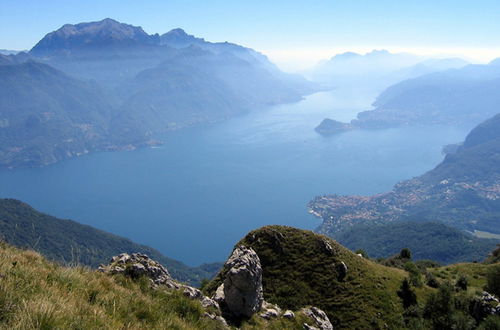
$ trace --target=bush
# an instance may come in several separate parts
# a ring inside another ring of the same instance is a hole
[[[499,265],[492,267],[488,272],[486,276],[487,278],[486,291],[490,292],[498,297],[500,297],[500,265]]]
[[[417,304],[417,298],[415,293],[411,288],[409,280],[405,278],[402,282],[400,288],[397,292],[398,296],[401,298],[403,306],[406,309],[410,308],[409,307]]]
[[[404,264],[404,268],[410,275],[410,283],[415,286],[417,287],[421,287],[422,286],[421,275],[420,271],[414,263],[410,261],[409,261]]]
[[[455,286],[458,289],[466,291],[468,286],[468,278],[463,274],[461,274],[457,280]]]
[[[425,276],[426,278],[426,285],[433,288],[438,288],[440,284],[439,283],[439,282],[434,274],[430,272],[427,272]]]
[[[400,258],[403,259],[407,259],[411,260],[412,256],[410,249],[406,248],[403,248],[400,252]]]

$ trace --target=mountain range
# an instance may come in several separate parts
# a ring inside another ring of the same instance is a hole
[[[471,128],[488,118],[498,113],[498,106],[500,98],[497,92],[500,85],[500,66],[496,60],[484,65],[468,65],[462,68],[433,73],[402,81],[389,87],[380,94],[374,103],[374,109],[358,113],[357,117],[348,124],[349,129],[380,129],[416,125],[422,126],[443,125],[463,126]],[[334,134],[342,132],[334,128],[341,125],[331,126],[327,121],[317,129],[322,134]]]
[[[316,90],[316,85],[299,76],[283,73],[263,55],[251,49],[229,43],[211,43],[187,34],[182,29],[175,29],[163,35],[149,35],[140,27],[124,24],[111,19],[105,19],[98,22],[67,24],[42,38],[30,51],[8,56],[0,54],[0,77],[3,84],[0,96],[0,166],[9,167],[46,165],[59,160],[97,150],[129,149],[158,142],[151,137],[161,132],[221,120],[269,105],[300,100],[303,96]]]
[[[348,52],[336,55],[326,61],[319,63],[312,71],[308,73],[312,80],[326,84],[336,88],[354,88],[370,94],[379,93],[389,86],[401,81],[412,78],[435,72],[443,71],[454,68],[461,68],[469,63],[459,58],[446,58],[440,59],[423,57],[407,53],[392,53],[386,50],[374,50],[363,55],[352,52]]]

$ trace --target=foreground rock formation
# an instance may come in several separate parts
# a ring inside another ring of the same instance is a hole
[[[263,301],[262,274],[262,269],[259,258],[253,249],[242,246],[238,246],[233,252],[224,267],[227,270],[224,282],[217,289],[214,298],[228,314],[235,318],[246,317],[250,317],[261,309]]]
[[[205,317],[219,321],[224,328],[229,324],[236,324],[245,319],[249,319],[256,314],[263,320],[270,321],[281,317],[285,319],[292,319],[296,317],[294,312],[290,310],[283,312],[279,306],[265,302],[263,296],[262,274],[263,272],[259,257],[253,249],[242,246],[238,246],[233,252],[225,264],[225,278],[223,282],[217,289],[212,298],[207,297],[198,289],[178,282],[173,279],[167,269],[156,261],[141,253],[134,253],[130,255],[125,253],[113,257],[108,265],[101,265],[98,271],[111,275],[121,275],[135,279],[145,277],[149,279],[152,288],[157,289],[166,288],[172,290],[182,291],[183,295],[191,299],[199,301],[201,305],[205,310]],[[312,307],[297,312],[310,320],[302,326],[307,329],[331,330],[332,326],[326,314],[318,308]]]

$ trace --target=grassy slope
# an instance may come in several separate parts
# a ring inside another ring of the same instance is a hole
[[[222,325],[203,316],[205,312],[198,301],[188,299],[179,292],[166,289],[151,290],[148,279],[144,278],[134,281],[121,276],[110,276],[80,267],[64,267],[48,261],[37,253],[30,250],[21,250],[0,242],[0,329],[218,329],[225,329]],[[300,313],[296,313],[296,317],[291,320],[280,318],[269,321],[265,321],[257,315],[241,325],[241,329],[248,330],[260,329],[273,330],[289,329],[302,330],[304,324],[312,321]]]
[[[195,268],[189,267],[178,261],[166,257],[156,250],[144,245],[137,244],[127,239],[69,220],[63,220],[38,212],[25,203],[12,199],[0,199],[0,238],[15,246],[34,249],[52,260],[67,264],[79,264],[96,267],[101,263],[107,263],[112,256],[122,253],[142,252],[166,266],[174,278],[195,285],[199,284],[202,278],[212,278],[213,270],[208,271],[202,266]]]
[[[281,226],[268,226],[251,232],[236,245],[251,246],[258,254],[263,268],[264,297],[267,301],[277,304],[283,308],[296,309],[309,305],[316,306],[326,311],[335,328],[352,329],[381,328],[386,324],[391,328],[397,328],[401,326],[402,305],[396,292],[407,272],[383,266],[360,257],[329,238],[307,231]],[[334,265],[342,261],[346,263],[348,270],[345,280],[340,281]],[[224,277],[224,270],[206,288],[207,292],[214,291]],[[333,249],[333,253],[328,252],[323,241],[328,241]],[[423,288],[419,294],[424,294],[427,289]]]
[[[374,225],[366,224],[356,225],[333,236],[339,242],[352,250],[363,249],[372,257],[376,258],[381,257],[385,258],[398,253],[403,248],[409,248],[413,253],[413,259],[418,260],[425,259],[434,260],[444,264],[467,261],[482,260],[495,247],[498,240],[476,238],[469,234],[444,224],[433,222],[395,222],[384,224]]]
[[[81,268],[66,268],[50,262],[33,251],[22,251],[8,246],[2,243],[0,247],[0,328],[9,329],[49,329],[53,328],[66,329],[188,329],[202,328],[207,329],[217,329],[218,324],[203,317],[203,311],[199,303],[188,299],[176,292],[154,291],[150,289],[147,281],[133,282],[122,277],[113,277]]]

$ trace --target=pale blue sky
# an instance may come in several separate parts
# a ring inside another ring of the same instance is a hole
[[[366,51],[373,48],[387,48],[393,51],[407,51],[460,55],[485,61],[500,55],[500,0],[435,0],[431,1],[361,0],[258,1],[185,0],[181,1],[140,0],[0,0],[0,48],[11,49],[29,49],[46,34],[65,24],[99,20],[108,17],[124,22],[142,26],[147,33],[163,33],[173,28],[180,27],[191,33],[211,41],[230,41],[254,48],[267,54],[279,62],[317,60],[345,50]]]

